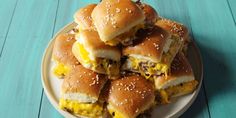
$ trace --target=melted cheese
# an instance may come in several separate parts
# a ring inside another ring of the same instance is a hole
[[[103,106],[97,103],[92,104],[86,103],[80,103],[76,101],[72,100],[70,100],[60,99],[59,106],[61,109],[66,110],[74,114],[79,115],[90,117],[95,117],[93,118],[101,116],[103,113]]]
[[[55,63],[57,63],[56,66],[57,67],[54,67],[53,71],[54,75],[55,75],[60,78],[65,76],[67,73],[68,75],[69,69],[70,71],[69,67],[68,67],[61,63],[57,62]]]
[[[144,77],[145,75],[145,78],[150,79],[151,76],[155,74],[159,74],[164,73],[167,75],[168,69],[168,65],[160,63],[156,63],[155,66],[151,66],[149,62],[147,65],[147,70],[148,71],[144,72],[143,71],[140,67],[139,63],[145,62],[143,60],[131,57],[128,58],[130,59],[132,68],[139,71]],[[145,74],[147,73],[150,75]]]
[[[123,114],[119,112],[112,109],[108,109],[109,113],[111,114],[113,118],[126,118],[122,115]]]
[[[158,94],[159,96],[157,97],[161,99],[157,101],[161,102],[157,104],[166,104],[171,102],[169,101],[171,97],[174,97],[178,95],[183,95],[193,92],[196,87],[198,83],[196,80],[192,80],[194,81],[187,82],[176,86],[173,86],[163,90],[159,90],[158,92],[160,93]]]

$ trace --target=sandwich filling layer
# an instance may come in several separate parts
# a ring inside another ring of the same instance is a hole
[[[90,117],[98,117],[102,115],[103,113],[103,105],[99,103],[79,103],[78,101],[74,100],[72,100],[60,99],[59,104],[60,108],[76,115],[80,115]]]
[[[164,47],[162,57],[160,62],[149,61],[152,59],[150,59],[141,57],[137,55],[129,55],[126,64],[126,66],[132,70],[140,73],[147,79],[151,79],[152,80],[158,76],[164,73],[167,76],[169,68],[170,65],[173,59],[178,51],[180,47],[180,43],[177,38],[178,37],[171,37],[173,38],[169,39],[168,40]]]
[[[74,47],[74,48],[78,48],[78,53],[81,59],[82,63],[85,67],[92,67],[93,70],[97,70],[97,68],[101,68],[104,69],[107,74],[115,75],[119,73],[119,62],[109,59],[102,58],[98,58],[94,57],[92,59],[89,53],[81,43],[77,42],[76,43]]]
[[[183,95],[193,92],[198,84],[199,83],[195,80],[191,80],[191,81],[179,84],[179,85],[169,87],[165,89],[161,89],[157,91],[156,100],[157,104],[165,104],[170,103],[170,99],[173,97],[176,97],[180,95]]]

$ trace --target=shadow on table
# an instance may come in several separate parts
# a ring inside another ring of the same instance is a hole
[[[202,44],[200,42],[196,41],[197,44],[200,49],[203,61],[204,70],[204,74],[203,79],[204,84],[201,85],[205,87],[205,94],[202,86],[202,88],[196,100],[190,108],[181,117],[202,117],[209,117],[207,105],[209,103],[214,99],[212,98],[219,96],[223,97],[222,95],[226,94],[228,92],[232,92],[232,88],[228,85],[233,81],[233,77],[231,77],[232,72],[230,72],[230,66],[235,66],[233,65],[229,65],[227,58],[228,55],[220,48],[213,44],[205,44],[203,40],[202,42],[201,40]],[[215,46],[209,47],[212,45],[214,45]]]

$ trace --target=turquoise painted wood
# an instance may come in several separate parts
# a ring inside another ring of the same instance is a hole
[[[59,3],[58,8],[57,15],[55,23],[55,30],[54,34],[62,28],[67,24],[73,21],[73,16],[76,11],[77,10],[82,7],[88,4],[94,3],[98,3],[98,0],[83,1],[77,0],[72,0],[68,1],[64,0],[60,0]],[[43,98],[42,102],[40,116],[40,118],[50,118],[54,117],[59,118],[57,117],[62,117],[49,102],[45,94],[44,93],[42,100]]]
[[[53,26],[57,5],[55,2],[57,0],[19,0],[17,4],[16,8],[10,27],[3,50],[2,56],[0,62],[0,71],[1,75],[0,80],[0,118],[34,118],[38,117],[39,110],[41,97],[42,93],[42,87],[40,77],[40,73],[41,59],[44,50],[52,34]],[[7,2],[9,1],[1,1],[1,5]]]
[[[228,2],[229,8],[232,13],[233,19],[236,27],[236,1],[234,0],[228,0]]]
[[[163,17],[171,19],[182,23],[187,26],[190,31],[190,34],[192,34],[191,29],[191,25],[190,21],[189,12],[187,8],[187,4],[186,1],[182,0],[158,0],[160,1],[154,0],[147,0],[144,2],[146,2],[152,5],[158,12],[161,17]],[[191,107],[185,115],[184,113],[182,117],[187,117],[185,118],[192,117],[208,118],[209,116],[209,115],[205,96],[205,91],[202,87],[202,89],[200,92],[200,94],[195,102],[195,104]],[[198,108],[202,108],[200,112]]]
[[[55,118],[62,117],[51,105],[46,97],[43,93],[40,77],[40,65],[43,52],[52,36],[62,27],[73,20],[73,14],[77,9],[90,3],[98,2],[98,0],[41,0],[2,0],[0,6],[0,50],[2,54],[0,58],[0,117],[9,118],[15,117],[24,118],[40,117],[43,118]],[[200,47],[204,62],[204,86],[195,102],[186,113],[180,116],[184,118],[194,117],[199,118],[206,118],[210,117],[215,118],[236,117],[235,109],[236,105],[234,101],[236,98],[236,68],[234,63],[236,56],[236,29],[235,25],[236,11],[236,1],[234,0],[185,0],[142,0],[150,4],[157,9],[160,15],[183,23],[187,25],[194,39]]]
[[[208,100],[209,110],[211,118],[227,118],[236,117],[236,113],[235,110],[236,104],[235,100],[236,96],[236,68],[235,64],[236,54],[236,29],[235,24],[232,18],[232,15],[230,11],[226,0],[200,0],[196,1],[190,0],[186,2],[188,7],[190,17],[190,21],[194,38],[197,42],[201,49],[201,52],[203,56],[204,65],[204,77],[206,96]]]
[[[1,56],[2,48],[6,38],[7,32],[8,34],[9,29],[12,19],[15,9],[17,1],[18,0],[12,0],[8,2],[7,2],[4,4],[0,4],[0,58]]]

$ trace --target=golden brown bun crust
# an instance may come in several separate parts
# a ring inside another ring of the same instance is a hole
[[[95,7],[92,13],[92,17],[95,27],[96,27],[99,34],[99,35],[103,41],[107,41],[111,40],[117,36],[123,33],[128,31],[133,27],[143,22],[145,18],[143,13],[141,9],[133,2],[130,0],[102,0],[102,2]]]
[[[92,22],[91,14],[93,10],[96,6],[96,4],[89,4],[91,5],[87,5],[87,6],[80,9],[74,14],[74,21],[78,24],[81,29],[94,29],[93,20]]]
[[[105,84],[107,80],[106,76],[104,75],[98,74],[90,70],[85,68],[81,65],[77,65],[79,66],[74,67],[71,72],[67,75],[63,81],[62,88],[62,92],[65,93],[83,93],[92,97],[98,98],[101,90]]]
[[[187,59],[182,52],[179,52],[174,59],[171,65],[170,72],[170,73],[167,77],[163,76],[161,76],[157,78],[159,85],[161,85],[168,81],[175,79],[182,76],[187,76],[191,77],[195,78],[194,77],[191,65],[190,64]]]
[[[68,65],[66,66],[71,66],[78,65],[79,63],[75,57],[74,56],[72,52],[72,46],[75,41],[76,41],[74,37],[74,35],[70,34],[60,34],[62,35],[58,35],[55,40],[52,54],[53,58],[54,59],[59,62]]]
[[[97,32],[93,30],[82,30],[84,31],[80,31],[80,37],[84,39],[84,46],[89,48],[90,50],[91,48],[92,53],[93,53],[97,54],[95,55],[100,57],[105,56],[107,55],[107,57],[103,57],[106,58],[107,58],[118,61],[120,60],[121,52],[119,48],[115,46],[111,46],[107,45],[103,42],[101,41],[99,36]],[[100,53],[100,52],[104,52],[105,53]],[[108,56],[107,54],[108,54],[110,55]],[[79,38],[78,40],[80,40]]]
[[[158,26],[164,29],[173,34],[177,35],[184,41],[188,41],[189,39],[189,34],[188,30],[184,25],[171,20],[162,18],[162,19],[157,21],[156,24]]]
[[[150,26],[151,25],[155,25],[155,23],[156,23],[158,19],[160,19],[158,15],[158,14],[154,8],[147,4],[143,4],[145,3],[141,4],[140,6],[143,11],[145,15],[145,24]]]
[[[110,105],[117,111],[118,111],[128,117],[136,117],[137,115],[150,108],[151,105],[153,105],[155,96],[154,93],[154,89],[153,84],[141,76],[135,75],[131,75],[129,76],[123,77],[123,78],[112,81],[109,88],[108,103]]]
[[[170,35],[168,35],[170,34],[161,28],[156,26],[154,28],[150,29],[147,30],[139,34],[138,38],[136,42],[137,43],[133,45],[135,46],[130,46],[123,49],[123,51],[122,51],[124,55],[128,55],[132,54],[141,55],[147,57],[152,58],[152,60],[154,60],[158,62],[162,59],[161,58],[163,51],[164,46],[166,42]]]
[[[180,53],[177,54],[173,61],[171,65],[171,75],[176,76],[189,75],[193,75],[193,72],[190,64],[187,59],[184,55],[184,54],[180,52]]]

